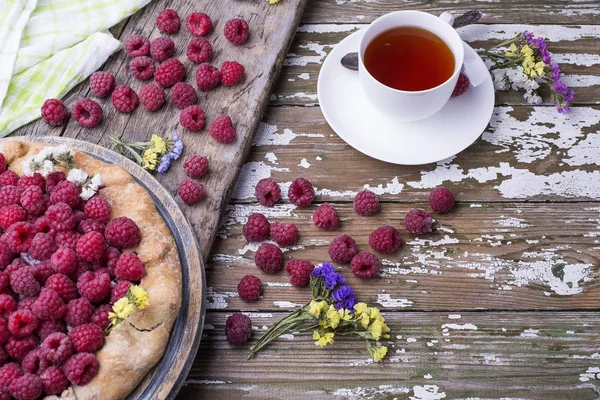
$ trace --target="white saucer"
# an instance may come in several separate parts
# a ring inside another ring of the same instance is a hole
[[[483,81],[476,87],[471,87],[461,96],[453,98],[436,114],[426,119],[414,122],[399,121],[392,115],[382,112],[366,100],[358,79],[358,72],[347,69],[341,65],[340,60],[347,53],[357,51],[364,29],[350,35],[338,44],[330,53],[323,64],[318,79],[318,97],[321,110],[330,126],[342,139],[357,150],[371,157],[391,163],[405,165],[416,165],[436,162],[450,157],[462,151],[474,142],[482,133],[490,120],[493,111],[495,95],[492,80],[483,61],[469,46],[465,44],[465,50],[474,53],[476,58],[475,67],[485,69]]]

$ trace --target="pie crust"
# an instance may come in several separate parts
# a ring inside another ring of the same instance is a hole
[[[145,264],[147,273],[142,277],[140,285],[149,293],[150,305],[143,310],[137,310],[126,320],[114,328],[106,338],[105,345],[95,353],[100,365],[99,372],[90,382],[83,386],[73,385],[63,392],[61,396],[45,396],[46,400],[59,399],[96,400],[121,400],[130,394],[162,356],[169,340],[169,334],[181,306],[181,266],[174,238],[156,209],[150,194],[132,178],[130,174],[122,167],[106,163],[75,150],[74,163],[90,175],[100,173],[105,186],[98,192],[109,201],[112,207],[112,218],[126,216],[136,222],[142,232],[142,241],[134,250]],[[22,164],[24,160],[36,154],[49,144],[14,141],[5,143],[0,148],[5,156],[10,169],[23,176]]]

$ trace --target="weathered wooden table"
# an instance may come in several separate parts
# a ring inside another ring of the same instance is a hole
[[[597,0],[507,1],[480,1],[310,0],[258,134],[237,183],[207,264],[209,310],[196,362],[178,398],[182,400],[247,398],[266,399],[384,398],[411,399],[595,399],[600,397],[600,291],[598,267],[600,246],[600,106],[600,6]],[[575,107],[567,117],[559,115],[550,104],[529,107],[518,93],[499,93],[490,126],[476,144],[454,158],[436,164],[417,167],[394,166],[369,159],[345,144],[326,124],[317,104],[316,85],[320,66],[334,44],[383,13],[401,9],[418,9],[438,14],[446,10],[459,13],[475,8],[484,11],[481,24],[461,29],[461,36],[475,48],[486,48],[527,29],[550,40],[549,48],[567,75],[567,83],[576,89]],[[228,344],[223,333],[226,316],[241,310],[251,315],[256,329],[254,341],[276,320],[310,298],[309,290],[290,287],[286,271],[269,277],[257,271],[252,258],[258,245],[246,243],[240,230],[250,212],[261,211],[272,220],[295,222],[301,233],[301,241],[284,256],[326,262],[329,241],[342,231],[351,234],[362,250],[369,250],[367,234],[384,223],[403,228],[403,215],[412,207],[425,207],[429,190],[442,184],[452,189],[460,202],[452,213],[439,217],[435,233],[417,238],[405,236],[408,242],[398,253],[383,259],[382,276],[365,282],[354,278],[347,267],[342,270],[362,301],[381,306],[392,329],[389,360],[381,364],[372,364],[360,340],[341,339],[327,349],[317,349],[309,335],[289,335],[247,362],[247,346],[238,347]],[[338,232],[321,232],[311,224],[312,209],[297,209],[285,201],[272,209],[258,206],[252,193],[256,181],[269,175],[285,187],[299,175],[308,178],[318,189],[318,202],[333,202],[344,221]],[[352,195],[365,186],[379,194],[383,209],[373,217],[359,219],[352,210]],[[244,274],[258,274],[264,282],[264,298],[253,304],[243,303],[236,294],[237,283]],[[86,139],[107,143],[106,138],[82,136]],[[175,183],[164,181],[173,192]],[[194,208],[185,209],[194,218]]]

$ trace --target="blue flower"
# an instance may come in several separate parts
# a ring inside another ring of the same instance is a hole
[[[334,301],[337,301],[335,306],[337,310],[343,308],[353,310],[354,305],[357,303],[354,290],[348,285],[344,285],[334,292],[333,291],[332,297]]]
[[[325,280],[324,283],[329,289],[333,289],[339,284],[341,284],[345,282],[345,278],[340,274],[333,272],[332,272],[325,276]]]
[[[165,173],[170,167],[172,161],[178,159],[181,155],[183,151],[184,145],[182,140],[176,132],[172,132],[172,136],[173,146],[170,152],[166,154],[161,158],[157,171],[160,173]]]
[[[319,277],[324,277],[334,272],[335,270],[333,265],[325,262],[321,264],[321,266],[316,267],[311,274],[312,276]]]

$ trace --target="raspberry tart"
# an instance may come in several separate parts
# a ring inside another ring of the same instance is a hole
[[[0,206],[0,354],[0,398],[59,400],[112,400],[123,399],[131,393],[163,355],[182,302],[182,271],[175,240],[156,209],[149,193],[122,167],[106,163],[64,146],[51,147],[44,144],[9,141],[0,147],[0,178]]]

